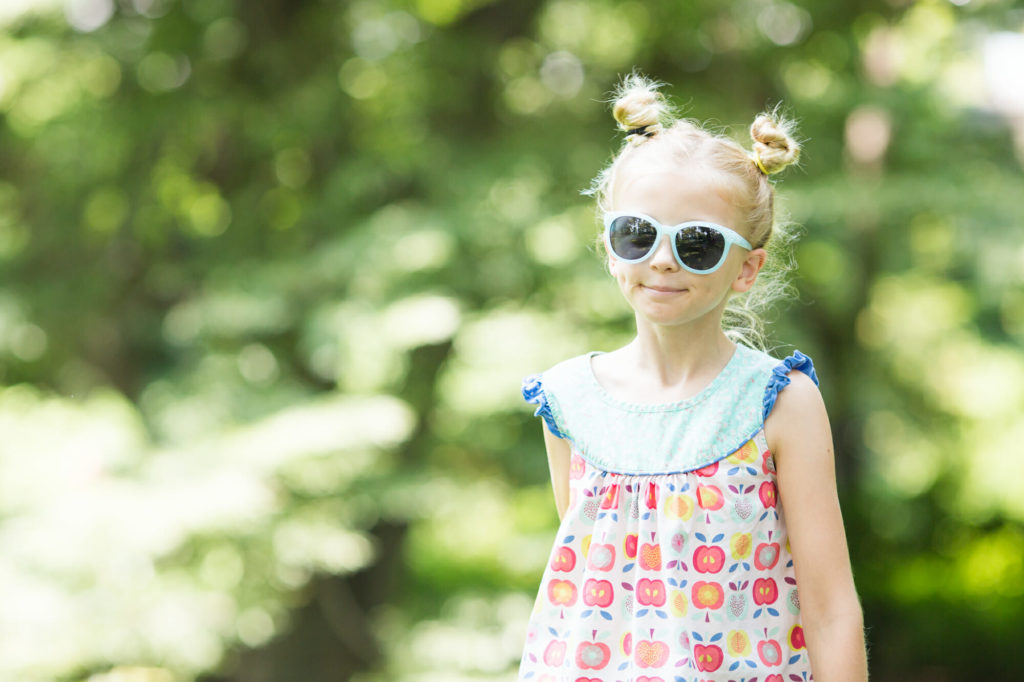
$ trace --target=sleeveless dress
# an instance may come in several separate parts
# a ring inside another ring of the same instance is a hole
[[[697,395],[673,403],[641,404],[616,400],[598,382],[590,365],[594,350],[524,378],[522,392],[552,433],[570,441],[570,502],[557,533],[528,624],[518,679],[533,682],[696,682],[702,680],[749,682],[787,682],[813,679],[800,618],[800,604],[773,459],[764,436],[764,421],[795,367],[818,384],[811,359],[797,350],[783,361],[738,343],[733,356],[716,378]]]

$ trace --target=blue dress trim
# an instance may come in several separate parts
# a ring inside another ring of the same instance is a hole
[[[560,438],[565,438],[558,428],[553,415],[541,382],[541,374],[533,374],[523,378],[522,384],[522,393],[524,398],[527,402],[539,405],[533,416],[542,416],[550,432]]]
[[[812,360],[797,349],[793,354],[774,367],[763,398],[763,408],[762,421],[767,417],[774,405],[778,394],[784,387],[790,384],[791,380],[787,373],[795,368],[805,373],[814,381],[815,385],[820,385],[814,370]]]

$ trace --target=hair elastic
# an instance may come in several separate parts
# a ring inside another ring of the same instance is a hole
[[[758,154],[757,150],[754,150],[751,157],[754,162],[758,168],[763,174],[767,175],[771,174],[764,166]]]
[[[643,135],[649,137],[654,136],[654,131],[648,131],[647,129],[651,124],[646,124],[646,125],[631,129],[627,131],[627,136],[635,134]]]

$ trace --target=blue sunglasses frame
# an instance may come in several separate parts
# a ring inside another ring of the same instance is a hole
[[[730,247],[734,244],[751,251],[753,247],[747,240],[730,228],[707,221],[689,221],[673,226],[665,226],[650,216],[634,211],[604,213],[604,240],[609,251],[616,259],[628,263],[640,263],[647,259],[656,251],[664,235],[669,237],[672,251],[677,262],[683,269],[696,274],[711,274],[721,267],[728,255]],[[677,249],[676,236],[680,231],[695,227],[709,228],[720,233],[724,241],[724,246],[720,258],[711,268],[703,270],[693,268],[684,263]],[[656,230],[656,239],[645,254],[639,258],[631,259],[619,255],[612,246],[611,237],[611,229],[615,220],[622,217],[634,217],[650,223]]]

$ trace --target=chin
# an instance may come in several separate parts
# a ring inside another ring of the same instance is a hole
[[[688,318],[677,311],[669,311],[669,310],[645,307],[634,308],[635,313],[637,314],[649,323],[667,326],[671,326],[688,321]]]

